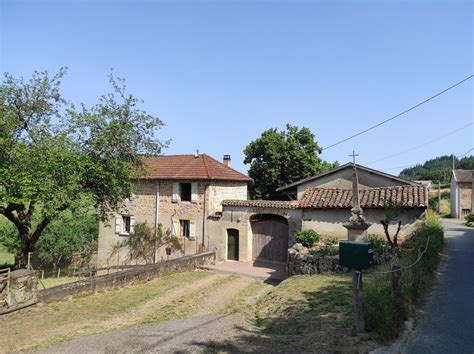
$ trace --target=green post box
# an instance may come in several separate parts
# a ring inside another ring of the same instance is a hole
[[[365,269],[371,267],[373,264],[373,244],[369,242],[343,241],[339,241],[339,264],[344,267],[352,269]]]

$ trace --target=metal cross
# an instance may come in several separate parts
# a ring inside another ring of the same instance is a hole
[[[356,154],[354,150],[353,149],[353,153],[350,155],[349,156],[353,158],[353,162],[354,166],[356,162],[356,160],[355,160],[358,155],[359,157],[359,154]]]

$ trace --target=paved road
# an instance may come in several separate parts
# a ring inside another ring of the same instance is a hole
[[[447,260],[441,267],[441,273],[432,295],[424,310],[425,313],[421,321],[409,338],[402,351],[409,354],[414,353],[474,353],[474,229],[466,227],[458,220],[445,219],[444,223],[447,241]]]

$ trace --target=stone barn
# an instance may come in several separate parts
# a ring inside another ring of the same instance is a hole
[[[450,196],[451,212],[451,216],[455,218],[462,218],[471,213],[474,209],[474,170],[464,170],[456,169],[452,171],[450,184],[451,190]]]

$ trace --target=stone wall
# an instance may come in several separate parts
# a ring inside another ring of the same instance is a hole
[[[210,185],[208,189],[208,195],[209,201],[207,209],[209,214],[222,211],[222,206],[221,204],[223,200],[247,200],[247,182],[217,182]]]
[[[36,271],[24,269],[21,269],[10,272],[10,286],[8,292],[6,285],[3,289],[0,295],[0,314],[8,313],[31,305],[36,303],[37,301],[38,275]]]
[[[313,274],[336,273],[344,273],[349,271],[348,269],[344,268],[339,265],[339,255],[334,256],[302,254],[295,248],[290,248],[288,253],[287,270],[287,276],[307,274],[309,275]]]
[[[459,183],[460,191],[460,199],[461,209],[471,209],[472,205],[472,183],[469,183],[465,182],[463,183]]]
[[[138,266],[119,272],[100,276],[54,287],[46,289],[40,291],[40,301],[47,303],[78,295],[90,294],[127,285],[147,282],[155,278],[179,272],[193,270],[202,265],[215,264],[215,252],[202,253],[202,254],[185,257],[148,265]]]

